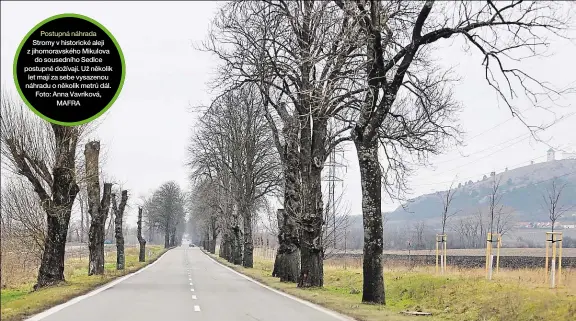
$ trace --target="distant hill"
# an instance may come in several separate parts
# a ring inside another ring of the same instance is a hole
[[[576,159],[565,159],[533,164],[495,174],[495,179],[500,181],[501,204],[515,211],[516,221],[547,221],[547,214],[544,209],[542,195],[551,185],[555,178],[558,184],[567,184],[563,192],[561,200],[565,205],[573,206],[573,211],[567,215],[563,221],[576,221],[576,179]],[[479,208],[489,205],[489,197],[493,179],[487,174],[482,180],[475,182],[470,181],[464,182],[457,188],[450,209],[462,211],[458,215],[468,215]],[[430,194],[422,195],[413,199],[405,205],[407,211],[401,206],[394,211],[386,214],[389,221],[420,220],[433,222],[438,221],[441,214],[442,202],[437,192]]]

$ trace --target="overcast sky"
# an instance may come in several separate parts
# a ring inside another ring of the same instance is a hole
[[[29,30],[45,18],[62,13],[76,13],[88,16],[100,22],[114,35],[123,51],[127,70],[123,90],[115,103],[103,117],[94,137],[100,139],[106,154],[105,171],[130,190],[134,199],[147,194],[164,182],[174,180],[187,188],[186,148],[195,117],[188,106],[209,102],[211,97],[206,86],[218,61],[206,53],[196,51],[191,45],[205,39],[210,20],[222,2],[197,1],[197,2],[11,2],[1,3],[1,83],[15,92],[12,71],[13,60],[17,46]],[[467,134],[466,145],[432,159],[436,166],[420,169],[410,180],[414,195],[445,189],[457,175],[457,181],[476,180],[493,171],[499,172],[529,164],[531,160],[544,162],[548,146],[530,139],[526,128],[516,119],[512,119],[509,110],[498,102],[494,93],[485,83],[480,56],[473,54],[464,54],[459,41],[447,40],[435,55],[447,66],[453,66],[462,79],[456,87],[456,97],[465,107],[460,116],[460,124]],[[576,84],[576,45],[567,41],[555,41],[549,51],[555,56],[526,62],[527,71],[561,88]],[[347,145],[347,171],[341,170],[339,174],[344,179],[345,199],[353,214],[361,214],[359,172],[352,145]],[[576,115],[562,120],[541,134],[554,147],[576,152]],[[529,123],[536,125],[553,120],[551,114],[529,109],[525,114]],[[567,108],[554,108],[555,116],[573,115],[576,97],[569,97],[562,102]],[[398,205],[386,200],[382,210],[392,210]],[[128,222],[133,223],[136,208],[131,207]],[[576,31],[570,35],[576,38]]]

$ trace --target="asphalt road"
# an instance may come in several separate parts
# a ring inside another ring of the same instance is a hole
[[[168,252],[152,265],[138,273],[118,283],[95,294],[82,298],[74,303],[68,303],[48,311],[29,320],[58,321],[185,321],[190,320],[197,321],[325,321],[346,320],[348,319],[312,306],[266,288],[219,264],[203,253],[197,248],[179,247]]]

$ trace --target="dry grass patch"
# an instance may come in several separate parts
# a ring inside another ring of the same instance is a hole
[[[324,273],[325,281],[323,289],[298,289],[295,284],[282,283],[271,276],[273,261],[256,258],[253,270],[236,266],[217,258],[221,262],[267,285],[355,318],[368,321],[385,320],[393,321],[413,319],[467,321],[520,321],[545,320],[572,321],[576,311],[576,298],[571,280],[568,285],[556,290],[547,289],[543,282],[534,283],[542,271],[536,270],[502,270],[497,278],[491,282],[484,279],[483,269],[454,270],[445,276],[434,275],[434,267],[417,267],[411,270],[397,267],[385,270],[385,278],[387,306],[361,304],[362,272],[360,268],[349,265],[344,269],[339,265],[325,265]],[[405,310],[430,312],[434,315],[429,317],[415,316],[404,316],[399,313]],[[573,275],[574,271],[566,271],[566,276]]]

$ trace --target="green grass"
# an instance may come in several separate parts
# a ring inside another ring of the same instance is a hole
[[[12,321],[21,320],[27,317],[86,293],[102,285],[127,274],[135,271],[156,260],[165,250],[160,246],[147,246],[147,253],[150,249],[151,255],[147,258],[147,262],[138,262],[138,248],[126,248],[126,269],[123,271],[116,271],[115,266],[115,262],[116,258],[115,253],[106,256],[105,273],[103,276],[87,276],[87,270],[88,260],[70,259],[66,261],[65,270],[66,282],[56,286],[50,287],[36,291],[32,291],[33,281],[27,280],[21,284],[0,291],[1,312],[0,312],[2,320]]]
[[[553,290],[542,287],[536,287],[508,280],[488,281],[482,277],[465,275],[441,276],[428,273],[404,271],[386,271],[384,276],[386,291],[386,306],[361,304],[362,276],[361,269],[354,268],[345,270],[339,267],[325,266],[324,273],[324,288],[306,289],[298,289],[295,284],[279,282],[277,278],[271,277],[273,262],[256,258],[253,270],[235,266],[217,257],[217,260],[269,286],[358,319],[369,321],[376,320],[399,321],[413,319],[467,321],[540,321],[550,320],[561,321],[573,321],[576,314],[576,295],[564,289]],[[404,315],[400,313],[405,310],[429,312],[433,315],[428,317]]]

